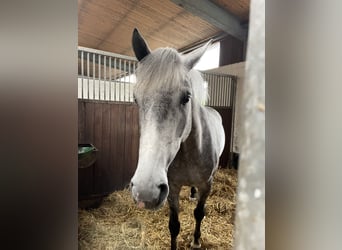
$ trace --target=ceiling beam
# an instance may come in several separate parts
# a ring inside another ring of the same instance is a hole
[[[186,10],[191,13],[205,20],[214,26],[237,38],[242,41],[246,41],[247,37],[247,30],[240,24],[240,20],[232,14],[208,0],[195,0],[197,1],[189,0],[170,0]]]
[[[202,46],[210,40],[212,40],[212,44],[214,43],[222,40],[228,36],[226,32],[224,32],[222,31],[215,35],[204,39],[188,45],[177,50],[180,52],[185,54],[190,52]]]

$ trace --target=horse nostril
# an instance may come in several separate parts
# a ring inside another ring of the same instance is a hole
[[[161,192],[163,192],[167,191],[168,187],[167,184],[161,184],[158,186]]]
[[[157,187],[160,189],[159,202],[160,202],[164,201],[168,194],[168,185],[166,184],[161,184]]]

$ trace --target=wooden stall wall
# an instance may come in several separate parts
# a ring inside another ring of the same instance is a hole
[[[91,143],[99,150],[97,153],[97,160],[93,167],[83,169],[79,171],[79,198],[106,194],[116,190],[123,189],[129,182],[134,173],[138,158],[139,129],[138,126],[138,107],[134,104],[120,104],[112,102],[98,101],[78,100],[78,129],[78,143]]]
[[[211,107],[213,108],[220,113],[221,117],[222,117],[222,121],[225,133],[225,146],[222,154],[220,158],[219,165],[222,167],[227,167],[230,160],[229,158],[231,154],[231,140],[232,122],[232,118],[233,114],[232,109],[231,107]]]
[[[79,200],[93,196],[108,194],[116,190],[120,190],[127,186],[135,171],[138,159],[139,134],[138,108],[135,104],[129,103],[121,103],[101,101],[85,100],[78,100],[78,126],[79,130],[78,133],[79,143],[91,143],[99,150],[97,153],[97,160],[93,167],[79,170]],[[226,167],[229,160],[232,118],[232,109],[224,107],[213,107],[221,114],[226,136],[226,145],[220,160],[220,166]]]

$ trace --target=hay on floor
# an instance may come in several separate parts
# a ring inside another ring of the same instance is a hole
[[[88,210],[89,211],[79,209],[79,249],[170,249],[170,238],[168,226],[168,208],[167,204],[161,209],[157,211],[151,211],[137,208],[134,203],[129,190],[125,190],[115,192],[105,199],[103,203],[98,209]],[[233,249],[233,243],[234,223],[236,200],[237,174],[236,170],[226,169],[219,169],[215,176],[211,193],[206,204],[206,215],[202,222],[201,231],[202,249]],[[190,187],[183,187],[180,196],[180,212],[179,217],[181,228],[178,238],[178,249],[189,249],[192,236],[195,226],[195,220],[193,216],[193,211],[197,203],[189,200]]]

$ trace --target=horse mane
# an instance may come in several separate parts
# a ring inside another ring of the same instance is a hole
[[[203,105],[207,97],[206,89],[204,87],[204,81],[200,73],[193,69],[189,71],[186,68],[183,61],[185,56],[179,53],[174,48],[159,48],[152,52],[139,63],[136,71],[137,81],[135,88],[135,92],[146,91],[152,93],[159,89],[170,90],[180,90],[187,79],[193,90],[193,99],[198,101],[199,104]]]
[[[192,69],[193,70],[190,70],[188,74],[190,79],[193,91],[193,93],[195,100],[197,100],[200,105],[204,105],[206,102],[208,98],[208,92],[206,87],[205,89],[204,83],[205,83],[200,72],[196,70]]]

